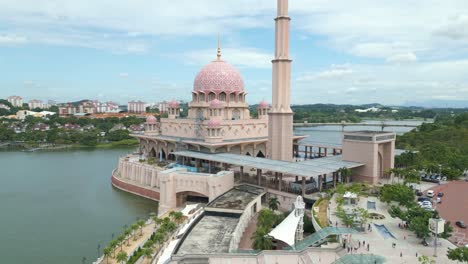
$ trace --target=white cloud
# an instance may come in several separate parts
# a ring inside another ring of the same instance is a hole
[[[129,77],[129,74],[125,72],[121,73],[118,75],[123,78],[125,78]]]
[[[239,67],[262,68],[267,69],[271,68],[271,60],[274,55],[260,50],[252,48],[222,48],[222,59],[226,61],[235,66]],[[186,63],[201,65],[204,65],[213,60],[216,59],[216,49],[206,49],[204,50],[196,50],[178,54],[170,55],[179,59]]]
[[[23,36],[11,35],[6,34],[2,35],[0,33],[0,45],[13,45],[24,44],[27,42],[27,38]]]
[[[353,72],[353,71],[348,64],[344,64],[340,65],[331,65],[330,69],[325,70],[315,73],[309,73],[303,74],[297,78],[297,81],[308,81],[320,79],[327,80],[341,80],[345,78],[350,76]]]
[[[410,52],[406,52],[408,53],[404,53],[396,54],[387,58],[386,61],[392,63],[402,63],[413,62],[417,61],[417,57],[414,53]]]

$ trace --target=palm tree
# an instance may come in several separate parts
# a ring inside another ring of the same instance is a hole
[[[278,210],[280,202],[278,201],[277,197],[273,197],[269,199],[269,205],[268,205],[270,210],[274,211]]]
[[[174,216],[176,213],[176,211],[172,211],[169,213],[169,217],[173,220],[174,220]]]
[[[145,257],[149,260],[151,259],[153,253],[153,249],[149,247],[145,248],[143,248],[143,252],[142,252]]]
[[[109,243],[109,247],[113,250],[113,257],[115,257],[115,250],[118,244],[119,243],[115,240],[111,240]]]
[[[142,230],[142,229],[145,225],[145,221],[143,220],[138,220],[137,223],[138,227],[139,225],[140,231],[140,236],[141,236],[143,235]]]
[[[106,263],[108,263],[108,259],[112,252],[112,249],[110,247],[106,247],[103,249],[103,253],[106,259]]]
[[[173,216],[174,221],[178,224],[180,224],[181,223],[184,216],[183,213],[179,212],[175,212]]]
[[[123,263],[127,261],[128,257],[127,253],[123,251],[120,251],[117,255],[117,256],[116,260],[121,263],[123,264]]]
[[[349,183],[351,174],[352,174],[352,171],[349,169],[345,167],[343,167],[338,170],[338,171],[342,177],[343,180],[343,177],[346,181],[346,183]]]
[[[253,241],[253,248],[259,250],[269,250],[273,248],[273,243],[272,239],[268,234],[267,230],[264,228],[258,228],[253,234],[251,238]]]
[[[139,228],[139,225],[135,223],[131,225],[131,227],[133,234],[133,240],[136,241],[136,232]]]
[[[121,247],[121,251],[123,250],[123,246],[126,240],[126,238],[124,234],[122,234],[118,236],[116,240],[118,241],[118,245],[119,243]]]
[[[129,227],[125,229],[124,232],[125,237],[127,242],[127,246],[131,245],[129,243],[129,242],[132,232],[132,231],[131,227]]]

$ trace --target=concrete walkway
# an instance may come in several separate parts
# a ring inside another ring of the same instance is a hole
[[[383,203],[376,197],[361,197],[357,205],[343,206],[344,209],[358,207],[367,208],[367,200],[376,201],[376,210],[369,209],[369,212],[374,212],[384,215],[386,219],[378,220],[373,220],[369,223],[372,227],[372,232],[367,231],[363,233],[353,234],[351,238],[351,246],[358,249],[350,253],[345,252],[349,254],[369,253],[379,255],[385,257],[388,263],[419,263],[417,257],[422,255],[433,256],[435,248],[423,246],[420,239],[411,231],[403,229],[397,225],[402,221],[397,218],[392,218],[388,213],[389,205]],[[446,256],[448,248],[456,248],[453,244],[444,239],[439,239],[440,245],[437,252],[438,257],[435,259],[437,263],[452,263]],[[343,225],[334,213],[337,207],[334,196],[330,204],[330,208],[332,211],[331,220],[334,225],[337,221],[339,227]],[[395,238],[385,238],[375,226],[374,224],[384,225]],[[396,248],[392,247],[392,243],[396,243]],[[366,246],[363,246],[363,241],[365,241]],[[369,243],[369,251],[366,250]],[[361,245],[359,248],[359,242]]]

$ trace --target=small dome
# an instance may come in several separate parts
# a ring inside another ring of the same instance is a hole
[[[210,63],[202,68],[195,78],[193,88],[194,92],[202,92],[208,94],[209,92],[213,92],[217,94],[224,92],[227,94],[235,92],[235,93],[239,93],[244,91],[244,83],[240,74],[235,68],[226,62],[221,60],[215,60]]]
[[[220,126],[221,125],[221,121],[217,120],[210,120],[208,123],[208,127],[211,128],[215,128]]]
[[[263,100],[259,103],[258,108],[270,108],[270,107],[269,103],[264,100]]]
[[[175,101],[177,100],[172,100],[172,101],[168,103],[170,104],[168,104],[170,108],[178,108],[180,106],[179,102]]]
[[[146,123],[149,124],[155,124],[157,123],[157,119],[156,117],[151,115],[152,116],[148,116],[146,120]]]
[[[210,108],[221,108],[223,107],[223,103],[217,99],[215,99],[211,101],[210,104]]]

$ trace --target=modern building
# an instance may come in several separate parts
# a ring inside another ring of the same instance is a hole
[[[128,103],[128,112],[131,113],[145,113],[146,111],[146,103],[145,103],[141,101],[131,101],[129,102]]]
[[[17,107],[22,107],[23,105],[23,98],[19,96],[13,95],[15,96],[9,96],[6,100],[12,104],[12,106]]]
[[[38,108],[43,109],[45,109],[45,105],[42,100],[33,99],[28,102],[29,109],[33,110],[34,109]]]

